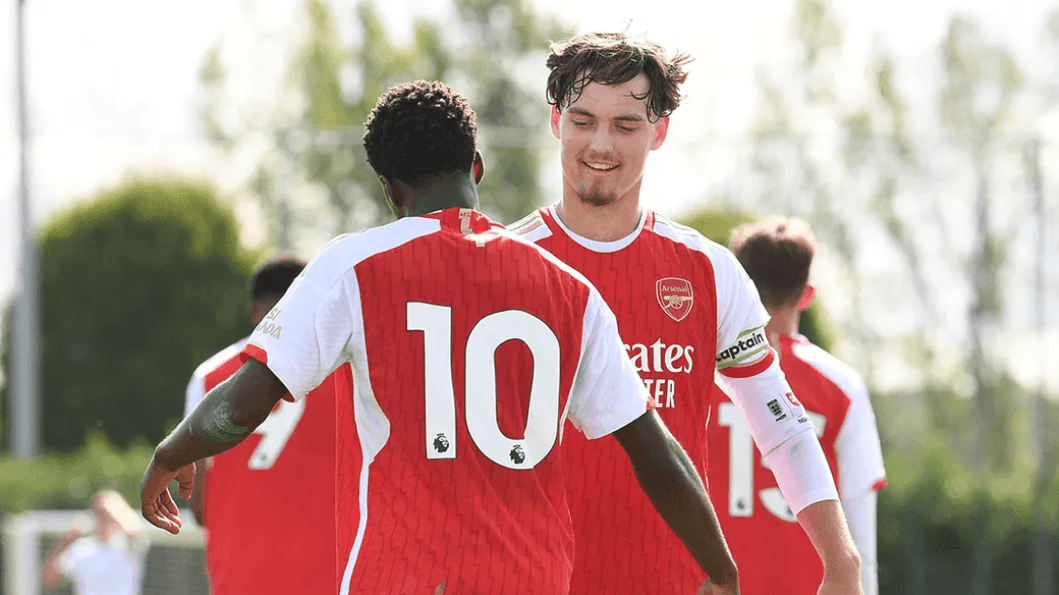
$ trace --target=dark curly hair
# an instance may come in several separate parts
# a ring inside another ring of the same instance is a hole
[[[471,171],[476,153],[476,115],[464,97],[443,83],[438,82],[416,81],[392,87],[380,99],[366,121],[366,131],[363,142],[369,163],[378,175],[403,182],[416,188],[437,175]]]
[[[548,102],[561,110],[579,98],[585,86],[592,82],[607,85],[625,83],[642,73],[648,77],[649,87],[647,95],[638,99],[647,99],[649,120],[668,116],[679,106],[681,99],[679,87],[687,77],[684,67],[692,58],[682,53],[669,57],[661,46],[645,40],[634,39],[623,33],[590,33],[551,45],[546,65],[550,71],[546,91]]]
[[[802,219],[775,217],[756,223],[739,226],[733,233],[730,245],[732,251],[756,286],[763,304],[772,307],[788,307],[798,302],[807,285],[812,261],[815,255],[816,239],[808,226]]]

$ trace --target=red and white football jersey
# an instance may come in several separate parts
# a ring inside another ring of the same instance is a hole
[[[306,398],[295,403],[282,401],[248,439],[234,448],[214,457],[206,475],[204,508],[207,527],[206,562],[213,595],[252,593],[284,595],[291,593],[333,593],[335,588],[335,524],[334,519],[335,471],[335,393],[350,394],[352,373],[347,366],[337,371]],[[247,340],[241,340],[209,359],[196,370],[187,390],[186,413],[190,413],[208,391],[232,376],[246,359],[239,354]]]
[[[337,421],[339,592],[377,595],[432,594],[442,584],[447,595],[567,593],[572,561],[572,537],[558,446],[566,418],[591,439],[606,435],[643,415],[652,406],[618,337],[615,318],[597,292],[580,274],[471,209],[448,209],[337,238],[306,270],[251,337],[245,352],[267,364],[297,399],[344,362],[351,362],[354,378],[352,398],[338,400]],[[357,452],[363,453],[364,466],[344,465]],[[356,426],[355,440],[346,434]]]
[[[822,581],[823,569],[817,553],[781,494],[771,471],[764,465],[760,451],[755,447],[746,424],[736,407],[720,390],[708,431],[711,496],[723,530],[739,569],[741,593],[748,595],[814,595]],[[875,417],[864,384],[853,370],[800,335],[780,335],[778,350],[781,366],[791,387],[811,418],[844,503],[885,486],[885,473]],[[874,557],[874,520],[870,518],[872,530],[871,557]],[[863,508],[847,505],[847,515]],[[861,526],[851,517],[850,527]],[[877,592],[869,586],[867,593]]]
[[[635,232],[615,242],[594,242],[567,229],[550,207],[541,209],[511,227],[512,231],[540,245],[583,274],[596,286],[616,315],[624,347],[642,378],[664,422],[704,475],[706,466],[705,437],[715,369],[765,358],[772,361],[762,329],[768,318],[751,283],[729,251],[692,230],[646,210]],[[570,594],[626,593],[666,595],[695,592],[706,575],[642,492],[621,445],[609,438],[590,443],[572,434],[563,442],[571,512],[575,528],[576,560]],[[802,429],[795,414],[778,422],[765,404],[748,404],[749,414],[763,420],[759,425],[777,442]]]

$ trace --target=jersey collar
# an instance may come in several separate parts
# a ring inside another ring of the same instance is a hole
[[[647,209],[643,209],[637,226],[630,234],[620,239],[612,241],[600,241],[589,239],[574,232],[564,224],[556,213],[555,209],[556,205],[554,204],[545,208],[549,216],[562,231],[575,242],[584,247],[595,252],[604,253],[616,252],[627,247],[637,239],[644,228],[653,226],[654,214]]]

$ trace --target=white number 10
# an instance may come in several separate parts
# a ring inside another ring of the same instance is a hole
[[[521,310],[507,310],[488,315],[477,322],[467,337],[465,355],[465,390],[464,398],[467,429],[474,444],[490,460],[509,469],[530,469],[542,461],[554,447],[558,433],[560,346],[555,333],[541,320]],[[457,427],[455,399],[452,377],[452,307],[410,301],[407,305],[407,331],[423,331],[425,388],[425,451],[428,459],[455,459],[457,455]],[[508,437],[500,430],[497,417],[496,348],[510,340],[522,341],[531,351],[533,369],[526,427],[522,439]]]

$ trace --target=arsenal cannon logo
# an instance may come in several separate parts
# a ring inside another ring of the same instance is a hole
[[[693,304],[693,293],[691,284],[688,280],[671,277],[659,279],[656,284],[656,293],[660,304],[665,313],[678,322],[682,320],[689,314]]]

